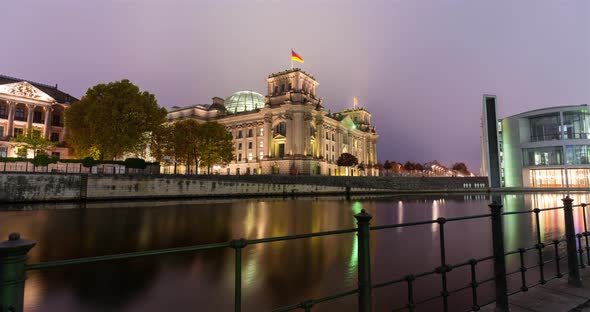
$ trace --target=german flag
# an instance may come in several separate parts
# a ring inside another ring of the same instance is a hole
[[[304,61],[302,57],[301,57],[296,53],[292,50],[292,60],[302,63],[304,63]]]

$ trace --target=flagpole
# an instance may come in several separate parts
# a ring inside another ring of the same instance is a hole
[[[291,69],[292,71],[294,67],[293,60],[293,55],[291,58]],[[293,49],[291,49],[292,51],[292,56],[293,54]]]

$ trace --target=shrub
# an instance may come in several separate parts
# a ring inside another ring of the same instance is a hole
[[[46,166],[50,164],[51,163],[55,163],[58,161],[54,158],[50,158],[47,154],[40,154],[36,156],[35,156],[32,161],[31,161],[33,165],[38,166]]]
[[[12,157],[8,157],[4,158],[0,158],[0,162],[21,162],[28,161],[28,160],[24,158]]]
[[[93,167],[95,163],[95,160],[91,157],[87,157],[83,159],[82,160],[82,165],[85,167],[90,168],[88,167]]]
[[[129,168],[140,169],[144,169],[146,168],[146,164],[145,160],[138,158],[126,158],[124,162],[125,167]]]

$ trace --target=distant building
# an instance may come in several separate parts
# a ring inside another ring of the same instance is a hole
[[[354,154],[365,167],[365,171],[354,167],[349,174],[360,175],[378,175],[378,170],[373,168],[377,161],[377,134],[371,122],[371,114],[363,108],[356,108],[331,114],[325,111],[322,100],[317,97],[316,91],[319,84],[314,78],[300,69],[293,69],[269,75],[267,79],[267,96],[251,91],[237,92],[225,99],[214,97],[209,105],[197,105],[181,108],[173,108],[168,114],[169,122],[190,118],[200,121],[216,121],[224,125],[233,134],[235,149],[235,160],[225,167],[216,167],[215,172],[222,174],[294,174],[317,175],[344,175],[349,168],[339,168],[336,163],[342,153]]]
[[[426,173],[426,175],[433,176],[455,176],[458,174],[457,173],[443,165],[438,162],[439,161],[433,160],[435,161],[428,162],[423,165],[424,167],[424,173]]]
[[[63,158],[68,158],[68,150],[64,144],[64,137],[66,130],[64,123],[64,113],[71,103],[79,100],[53,86],[0,75],[0,157],[16,157],[16,149],[9,139],[21,133],[25,134],[29,131],[33,131],[59,144],[51,150],[51,155]]]
[[[482,143],[482,166],[484,173],[490,177],[497,176],[500,187],[590,187],[590,113],[587,105],[564,106],[547,108],[530,111],[501,119],[495,122],[491,119],[487,123],[485,119],[486,112],[491,113],[491,101],[484,100],[484,121],[482,125],[483,138]],[[497,155],[493,153],[493,145],[497,145]],[[495,97],[493,111],[495,117]],[[492,165],[497,161],[497,166]]]

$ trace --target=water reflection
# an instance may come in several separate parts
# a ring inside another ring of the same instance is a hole
[[[257,238],[350,228],[357,226],[353,215],[364,209],[373,215],[372,225],[399,223],[489,213],[490,198],[480,195],[451,196],[432,195],[388,198],[358,198],[347,201],[343,198],[323,198],[292,200],[263,199],[234,201],[205,201],[91,203],[83,210],[72,204],[39,206],[13,206],[0,213],[0,236],[16,231],[39,242],[31,253],[31,262],[52,260],[228,241],[237,238]],[[231,311],[233,306],[234,252],[229,249],[77,266],[31,273],[27,282],[25,311],[159,311],[163,310],[192,311],[196,306],[203,310]],[[246,311],[263,311],[352,289],[356,286],[357,249],[358,241],[354,233],[332,236],[247,246],[243,253],[243,303]],[[431,270],[440,264],[439,228],[437,224],[417,226],[371,232],[373,282],[377,283]],[[490,219],[445,223],[447,264],[491,255]],[[529,246],[536,242],[536,226],[533,214],[505,216],[505,238],[507,251]],[[507,211],[560,206],[563,194],[537,194],[533,195],[504,195],[501,199]],[[375,290],[375,309],[381,311],[405,304],[405,283]],[[563,235],[563,214],[560,210],[540,213],[540,232],[544,241]],[[440,276],[434,275],[416,281],[416,300],[440,293]],[[353,296],[314,307],[314,311],[353,311],[357,299]],[[450,289],[463,287],[469,279],[469,271],[457,269],[448,274]],[[470,292],[461,292],[451,297],[453,309],[464,310],[470,306]],[[491,262],[478,264],[478,278],[483,279],[491,277]],[[480,302],[491,298],[492,291],[489,285],[481,285]],[[570,194],[576,204],[588,199],[587,194]],[[583,230],[583,219],[581,213],[575,213],[577,231]],[[441,303],[435,301],[422,309],[439,311]],[[508,257],[509,268],[519,267],[517,257]],[[533,269],[528,274],[530,281],[534,281],[538,274]],[[510,288],[517,289],[519,280],[511,280]],[[527,255],[527,261],[536,262],[535,254]],[[551,257],[552,249],[546,248],[544,256]]]

